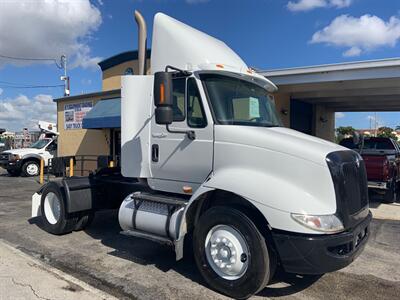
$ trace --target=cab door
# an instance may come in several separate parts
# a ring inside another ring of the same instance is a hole
[[[149,181],[151,187],[155,189],[178,193],[182,193],[183,186],[190,186],[194,189],[203,183],[212,170],[213,160],[213,126],[211,120],[207,120],[203,104],[204,99],[201,98],[196,78],[177,78],[173,80],[173,109],[174,115],[173,122],[169,127],[169,132],[165,125],[156,124],[154,116],[152,120],[151,143],[150,147],[151,155],[151,167],[152,177]],[[183,131],[193,131],[195,134],[195,139],[190,139]],[[170,131],[180,131],[179,133]]]

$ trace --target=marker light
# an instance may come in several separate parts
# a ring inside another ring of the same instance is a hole
[[[216,67],[221,68],[223,69],[224,67],[225,66],[221,64],[217,64]]]
[[[161,84],[160,85],[160,104],[164,104],[165,100],[165,88],[163,83]]]
[[[295,221],[304,226],[311,229],[322,232],[329,233],[335,233],[343,231],[344,227],[342,223],[339,218],[335,215],[312,215],[296,214],[292,213],[291,216]]]

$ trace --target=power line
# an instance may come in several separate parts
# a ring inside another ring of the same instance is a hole
[[[57,85],[43,85],[27,84],[23,84],[10,82],[4,81],[0,81],[0,87],[9,88],[50,88],[57,87],[61,87],[65,86],[61,84]]]
[[[64,85],[52,85],[36,86],[6,86],[0,85],[0,87],[5,88],[10,88],[27,89],[44,88],[57,88],[64,87]]]
[[[37,58],[19,57],[11,56],[0,54],[0,58],[10,59],[12,60],[29,61],[50,61],[54,62],[57,67],[61,69],[64,67],[58,63],[57,59],[53,58]]]
[[[1,85],[0,83],[0,87],[5,88],[10,88],[27,89],[44,88],[55,88],[64,87],[64,85],[51,85],[35,86],[9,86]]]

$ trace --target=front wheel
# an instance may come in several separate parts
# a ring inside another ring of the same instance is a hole
[[[246,215],[240,211],[235,209],[224,207],[213,207],[204,213],[200,219],[194,230],[193,240],[195,260],[198,268],[205,281],[214,289],[228,296],[238,299],[245,299],[258,292],[266,286],[271,276],[271,267],[273,264],[270,260],[266,241],[252,221]]]
[[[22,167],[22,171],[23,175],[27,177],[38,176],[39,174],[39,166],[38,162],[34,161],[28,161],[24,163]]]

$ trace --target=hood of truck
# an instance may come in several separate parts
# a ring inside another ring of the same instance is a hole
[[[8,154],[20,155],[22,156],[28,154],[38,154],[44,152],[44,150],[43,149],[29,148],[23,148],[21,149],[17,149],[7,150],[1,153]]]
[[[224,125],[216,125],[215,136],[216,142],[224,142],[262,148],[272,151],[296,157],[324,166],[326,166],[326,157],[328,153],[341,150],[349,150],[341,146],[325,140],[302,133],[288,128],[280,127],[258,127],[246,126]]]

